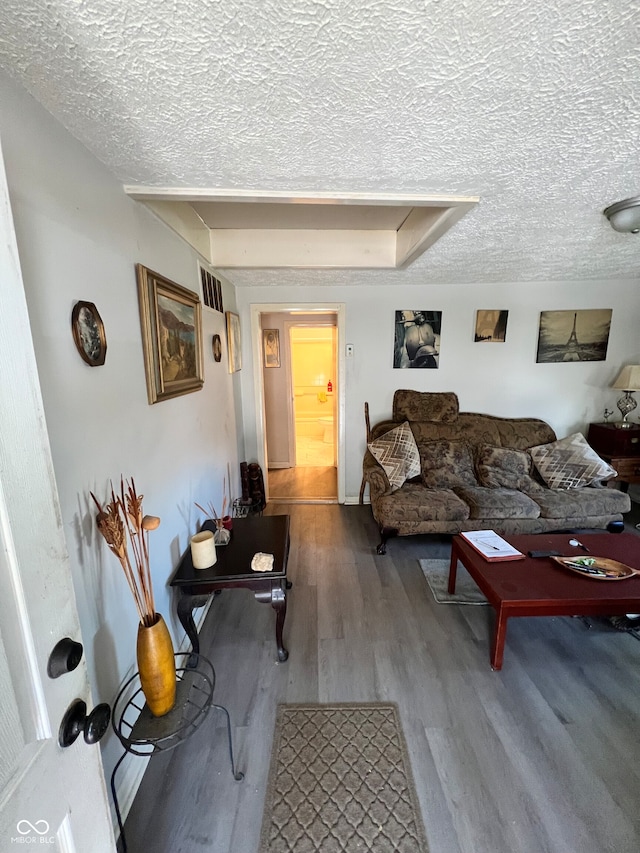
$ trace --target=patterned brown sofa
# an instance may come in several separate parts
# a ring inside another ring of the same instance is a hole
[[[579,432],[559,442],[550,425],[536,418],[503,418],[479,413],[459,412],[458,399],[454,393],[428,393],[399,389],[394,396],[392,418],[369,427],[367,404],[367,448],[363,463],[363,489],[368,482],[373,514],[382,535],[376,552],[384,555],[388,537],[430,533],[451,534],[474,529],[492,529],[501,534],[534,533],[585,528],[596,528],[618,531],[623,529],[622,514],[630,510],[630,499],[624,492],[603,487],[603,482],[615,475],[615,471],[596,455]]]

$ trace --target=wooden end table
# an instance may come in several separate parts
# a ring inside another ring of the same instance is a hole
[[[231,539],[228,545],[216,547],[217,562],[207,569],[194,569],[189,546],[169,583],[180,591],[177,609],[178,617],[191,642],[194,653],[199,653],[199,640],[193,616],[193,609],[204,604],[208,596],[224,589],[245,588],[251,589],[259,602],[271,604],[276,612],[276,640],[278,661],[285,662],[290,654],[284,646],[282,637],[287,605],[286,592],[292,585],[287,579],[287,565],[290,537],[289,532],[290,520],[288,515],[252,516],[234,519]],[[274,554],[273,569],[269,572],[254,572],[251,568],[252,557],[258,552]],[[201,529],[215,531],[215,522],[206,520]]]
[[[630,484],[640,484],[640,424],[631,424],[626,428],[620,428],[619,424],[603,423],[591,423],[587,435],[587,441],[596,452],[617,471],[617,476],[607,481],[607,486],[614,487],[619,483],[622,491],[627,492]]]
[[[489,563],[459,535],[453,536],[448,591],[455,592],[458,559],[467,570],[496,612],[495,627],[490,656],[491,668],[498,671],[502,668],[508,618],[518,616],[609,616],[640,612],[640,576],[617,581],[596,580],[584,577],[559,566],[550,558],[531,558],[525,555],[531,550],[557,550],[564,556],[586,556],[584,551],[569,544],[572,534],[557,534],[515,535],[502,537],[526,556],[523,560]],[[640,571],[640,538],[632,533],[580,533],[578,537],[588,548],[592,556],[611,558]]]

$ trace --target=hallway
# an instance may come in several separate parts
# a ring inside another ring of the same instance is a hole
[[[296,457],[298,464],[293,468],[272,469],[268,470],[269,492],[269,500],[276,503],[283,501],[337,503],[337,470],[333,463],[333,446],[312,437],[300,436],[296,444]]]

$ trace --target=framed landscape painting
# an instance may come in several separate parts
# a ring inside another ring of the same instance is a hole
[[[605,361],[606,357],[612,314],[612,309],[584,309],[580,310],[566,310],[542,311],[540,317],[537,357],[537,363],[549,363],[587,361]]]
[[[202,332],[201,327],[201,303],[197,294],[139,264],[136,269],[148,399],[150,404],[202,389],[203,384]]]

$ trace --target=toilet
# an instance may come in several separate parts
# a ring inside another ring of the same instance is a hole
[[[322,425],[323,429],[323,437],[322,439],[324,443],[332,444],[334,440],[333,417],[329,416],[318,418],[318,422]]]

